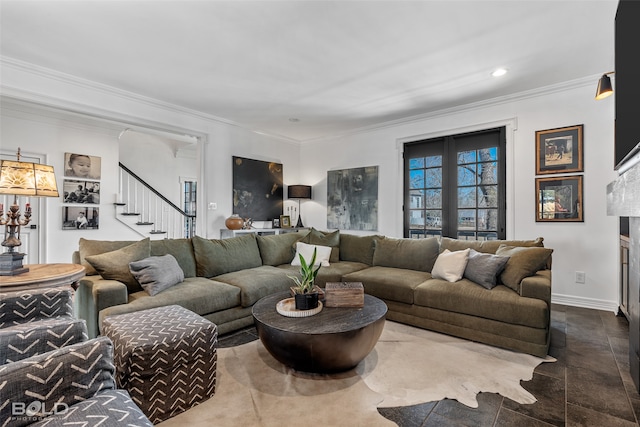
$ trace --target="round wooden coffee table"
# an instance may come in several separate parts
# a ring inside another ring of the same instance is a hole
[[[323,373],[344,371],[354,367],[369,354],[374,347],[383,330],[387,308],[386,304],[379,299],[369,295],[364,295],[364,308],[323,308],[321,312],[312,316],[299,318],[286,317],[276,312],[276,303],[290,296],[285,292],[261,298],[253,307],[252,311],[259,337],[265,347],[274,358],[285,365],[299,371]]]

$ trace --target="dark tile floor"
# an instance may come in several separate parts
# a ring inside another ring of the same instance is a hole
[[[403,427],[460,426],[514,426],[523,427],[554,426],[639,426],[640,412],[640,396],[635,389],[629,373],[628,346],[628,324],[625,318],[616,316],[610,312],[556,305],[552,306],[552,336],[550,354],[557,359],[557,363],[545,363],[536,368],[532,381],[523,382],[523,386],[537,398],[538,402],[525,406],[494,393],[482,393],[478,396],[479,408],[472,409],[453,400],[445,400],[407,407],[379,409],[379,413]],[[257,339],[255,328],[251,328],[219,338],[219,347],[230,347]]]

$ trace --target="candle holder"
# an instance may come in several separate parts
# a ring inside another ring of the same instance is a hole
[[[23,266],[23,259],[26,254],[17,252],[15,248],[21,246],[20,235],[20,230],[21,226],[26,226],[30,221],[32,213],[31,206],[27,203],[25,209],[24,218],[20,220],[20,215],[19,206],[17,202],[17,196],[15,196],[13,204],[10,206],[5,219],[4,214],[4,206],[0,203],[0,225],[5,227],[5,237],[1,245],[8,248],[7,252],[0,255],[0,276],[5,275],[18,275],[29,271],[29,268]]]

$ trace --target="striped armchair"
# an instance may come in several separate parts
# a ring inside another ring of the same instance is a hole
[[[0,293],[0,365],[20,360],[79,342],[84,341],[88,339],[85,321],[75,318],[73,312],[73,291],[67,287],[62,287]]]

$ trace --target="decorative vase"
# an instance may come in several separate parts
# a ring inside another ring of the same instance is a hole
[[[233,230],[239,230],[243,228],[244,224],[244,220],[237,214],[233,214],[225,220],[225,225],[228,229]]]
[[[308,310],[317,308],[318,304],[318,293],[312,292],[313,293],[299,294],[294,294],[295,302],[295,308],[298,310]]]

